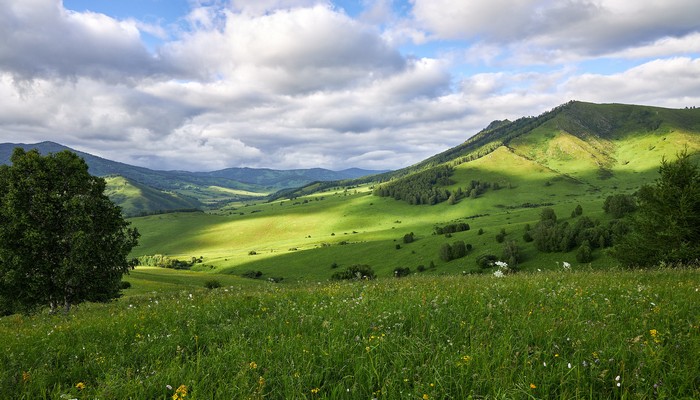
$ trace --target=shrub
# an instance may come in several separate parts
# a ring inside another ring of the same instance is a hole
[[[412,232],[403,236],[403,243],[406,244],[411,243],[415,240],[414,233]]]
[[[476,258],[476,262],[479,267],[483,269],[485,269],[491,267],[495,261],[499,260],[497,259],[499,258],[494,255],[490,254],[482,254]]]
[[[120,284],[120,289],[127,289],[131,288],[131,283],[127,281],[121,281]]]
[[[255,279],[259,278],[264,274],[260,271],[255,271],[251,270],[243,273],[241,276],[247,278]]]
[[[410,268],[408,267],[397,267],[399,268],[395,268],[393,272],[394,273],[394,277],[398,277],[397,278],[408,276],[410,273]]]
[[[219,281],[215,279],[210,279],[212,280],[208,280],[204,283],[204,287],[205,287],[208,289],[213,289],[221,287],[222,285]]]
[[[335,272],[331,277],[332,280],[354,280],[367,279],[371,280],[376,278],[376,274],[369,265],[355,265],[348,267],[343,271]]]

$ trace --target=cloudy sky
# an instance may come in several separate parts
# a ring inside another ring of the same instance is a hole
[[[493,120],[539,114],[571,99],[601,103],[616,102],[673,107],[700,106],[700,7],[697,0],[175,0],[0,0],[0,142],[31,143],[49,140],[118,161],[159,169],[212,170],[236,166],[263,167],[284,169],[322,167],[336,170],[351,167],[394,169],[410,165],[464,141]]]

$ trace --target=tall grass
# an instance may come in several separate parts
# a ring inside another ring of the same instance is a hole
[[[422,277],[341,283],[318,283],[257,288],[233,286],[212,290],[196,289],[132,296],[108,305],[84,305],[69,316],[6,317],[0,320],[0,397],[18,399],[67,398],[163,399],[181,396],[185,387],[188,399],[237,398],[339,399],[594,398],[640,399],[700,397],[700,270],[660,270],[648,272],[552,272],[506,276]]]

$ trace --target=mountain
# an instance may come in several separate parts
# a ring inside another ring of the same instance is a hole
[[[109,160],[87,153],[78,151],[56,143],[48,141],[34,144],[12,143],[0,144],[0,164],[9,164],[11,155],[15,147],[21,147],[27,150],[36,149],[43,154],[54,153],[66,150],[72,151],[84,159],[88,165],[90,173],[97,176],[119,176],[126,180],[108,180],[108,190],[116,204],[121,205],[126,215],[134,215],[154,212],[198,208],[205,206],[215,206],[226,203],[263,197],[279,189],[301,186],[317,181],[346,179],[384,172],[359,169],[349,169],[341,171],[334,171],[318,168],[310,169],[284,170],[241,168],[233,168],[209,172],[163,171],[134,166]]]
[[[658,165],[662,156],[671,158],[686,145],[691,153],[700,152],[700,108],[672,109],[648,106],[617,104],[599,104],[571,101],[535,117],[523,117],[513,121],[496,121],[461,144],[406,168],[369,177],[331,182],[312,183],[304,187],[280,191],[271,197],[296,197],[339,185],[350,186],[376,181],[380,183],[401,180],[404,186],[413,186],[427,174],[439,173],[433,169],[447,166],[452,168],[481,159],[500,149],[511,154],[506,160],[499,156],[500,162],[512,162],[518,165],[524,160],[566,178],[584,182],[594,187],[599,186],[602,179],[613,179],[616,173],[651,170]],[[508,169],[508,163],[493,168]]]

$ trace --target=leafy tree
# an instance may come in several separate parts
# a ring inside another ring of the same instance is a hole
[[[452,248],[452,259],[456,259],[464,257],[467,253],[467,247],[464,241],[457,241],[453,243]]]
[[[442,261],[448,262],[452,260],[453,259],[452,250],[452,246],[446,243],[444,243],[440,248],[439,252],[439,256]]]
[[[522,261],[523,257],[519,247],[515,240],[509,240],[504,243],[504,245],[501,259],[507,261],[509,266],[516,268],[518,264]]]
[[[89,175],[87,164],[73,152],[65,151],[42,157],[37,150],[27,152],[17,147],[11,157],[12,166],[0,166],[0,297],[5,312],[30,312],[43,305],[50,306],[53,313],[61,305],[67,313],[72,305],[85,301],[108,301],[119,296],[121,277],[133,267],[127,260],[128,254],[137,243],[139,234],[122,217],[121,210],[104,195],[105,180]]]
[[[621,218],[626,215],[635,211],[637,207],[634,197],[630,195],[624,194],[615,194],[607,197],[604,203],[603,208],[606,213],[611,214],[615,218]]]
[[[692,162],[689,155],[684,150],[673,163],[664,159],[659,169],[660,176],[653,185],[644,185],[637,193],[639,207],[632,221],[632,232],[623,238],[614,251],[614,256],[623,263],[629,266],[645,267],[655,265],[662,262],[670,264],[687,263],[700,259],[700,170],[697,164]]]
[[[584,240],[583,242],[577,251],[576,256],[577,261],[581,263],[587,263],[593,260],[592,254],[592,250],[590,244],[588,240]]]

